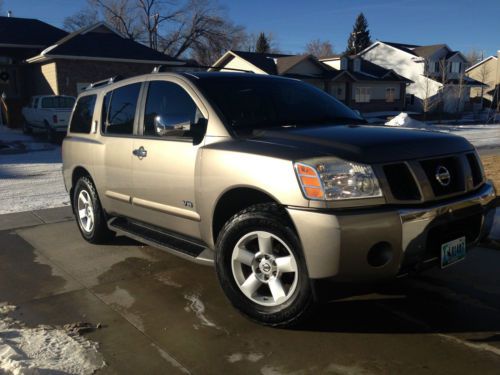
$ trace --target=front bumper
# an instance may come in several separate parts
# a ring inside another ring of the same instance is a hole
[[[495,190],[492,184],[488,182],[471,194],[425,207],[410,208],[398,207],[329,211],[307,210],[290,207],[286,208],[300,237],[310,279],[334,278],[340,281],[358,282],[389,278],[438,259],[440,244],[466,235],[467,247],[471,248],[488,235],[492,227],[495,213]],[[374,246],[387,254],[387,261],[380,265],[373,261]]]

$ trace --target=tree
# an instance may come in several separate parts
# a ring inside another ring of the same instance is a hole
[[[466,58],[469,65],[471,66],[482,60],[483,53],[477,49],[473,49],[475,48],[468,50],[465,54],[465,58]]]
[[[363,13],[360,13],[357,17],[354,25],[353,30],[348,39],[346,54],[351,55],[356,54],[369,46],[372,42],[370,37],[370,33],[368,29],[368,23]]]
[[[329,41],[321,41],[320,39],[316,39],[307,43],[305,48],[305,52],[318,58],[320,58],[330,56],[334,54],[334,53],[332,45]]]
[[[271,48],[268,40],[264,32],[261,32],[258,37],[255,47],[255,52],[260,53],[269,53]]]
[[[99,19],[97,10],[92,8],[84,8],[73,15],[65,18],[63,22],[63,29],[70,32],[78,30],[82,28],[87,27],[98,22]]]
[[[127,38],[143,43],[154,49],[177,58],[192,56],[204,64],[210,63],[227,49],[236,48],[242,45],[246,37],[243,27],[232,23],[227,16],[223,8],[218,5],[214,0],[186,0],[182,1],[148,0],[88,0],[89,8],[97,14],[96,18],[102,19]],[[75,21],[82,14],[87,14],[86,11],[81,11],[75,15],[68,18],[68,27],[80,28]]]

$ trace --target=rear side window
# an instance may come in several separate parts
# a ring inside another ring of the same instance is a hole
[[[105,95],[103,106],[102,131],[106,134],[112,134],[129,135],[133,133],[134,120],[141,84],[140,82],[133,84],[121,87]]]
[[[41,107],[44,108],[67,109],[72,108],[76,100],[72,97],[58,96],[51,96],[53,97],[48,97],[42,98],[42,103]]]
[[[70,132],[75,133],[90,133],[92,121],[96,100],[96,95],[88,95],[82,97],[78,100],[71,119],[70,128]]]

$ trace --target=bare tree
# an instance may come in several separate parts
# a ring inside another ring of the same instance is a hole
[[[155,0],[87,0],[91,9],[97,13],[97,17],[105,21],[127,38],[143,43],[152,48],[177,58],[191,56],[206,64],[213,62],[216,58],[228,49],[241,47],[247,38],[243,27],[232,23],[228,18],[224,9],[213,0],[183,0],[178,1]],[[81,11],[68,19],[68,29],[79,26],[75,21],[81,14],[87,14],[87,11]]]
[[[139,40],[144,31],[144,25],[141,24],[141,20],[138,16],[138,5],[137,0],[89,0],[89,4],[101,13],[105,21],[115,28],[115,29],[128,38],[135,40]]]
[[[320,58],[330,56],[334,54],[333,47],[329,40],[322,41],[319,39],[314,39],[307,43],[305,48],[305,52],[318,58]]]
[[[209,0],[190,0],[184,8],[177,15],[172,21],[169,28],[159,35],[159,46],[162,51],[174,57],[179,57],[191,51],[198,55],[207,55],[202,49],[206,49],[210,50],[210,54],[217,53],[223,49],[232,48],[234,44],[243,38],[244,28],[234,24],[227,19],[222,8]]]
[[[75,31],[85,27],[87,27],[98,22],[98,18],[99,19],[97,10],[89,7],[81,10],[71,16],[66,17],[63,22],[63,28],[67,31]]]
[[[483,52],[477,49],[473,48],[472,48],[465,53],[465,58],[466,58],[469,65],[469,66],[473,65],[482,60],[482,58]]]

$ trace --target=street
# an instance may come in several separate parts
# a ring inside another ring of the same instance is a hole
[[[322,306],[309,321],[294,329],[273,329],[250,322],[229,305],[222,293],[212,268],[194,264],[119,236],[109,245],[90,245],[82,239],[68,207],[0,216],[0,300],[18,307],[8,315],[30,327],[41,325],[62,326],[69,323],[86,322],[98,327],[84,334],[85,338],[97,342],[106,365],[97,374],[260,374],[267,375],[290,374],[411,374],[415,373],[498,374],[500,367],[500,254],[499,249],[477,248],[468,253],[466,260],[445,270],[434,269],[416,277],[401,279]]]

